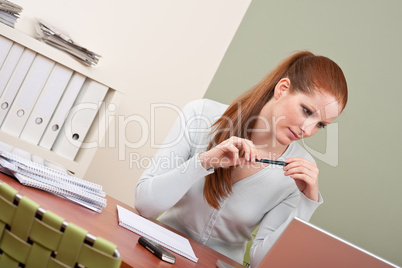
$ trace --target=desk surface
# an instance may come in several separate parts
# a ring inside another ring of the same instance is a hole
[[[17,190],[20,194],[28,197],[41,205],[45,210],[49,210],[64,218],[68,222],[74,223],[89,231],[93,235],[102,237],[116,244],[122,256],[123,261],[121,267],[211,267],[215,267],[215,263],[219,259],[235,267],[243,267],[243,266],[206,246],[182,234],[184,237],[188,238],[196,255],[200,259],[195,263],[173,252],[176,257],[176,262],[174,265],[161,261],[136,242],[140,236],[118,225],[117,212],[116,204],[124,207],[136,213],[134,209],[107,195],[107,207],[100,213],[94,212],[70,201],[61,198],[40,190],[24,186],[9,176],[0,173],[0,180],[8,184]],[[156,221],[155,222],[177,233],[178,232]]]

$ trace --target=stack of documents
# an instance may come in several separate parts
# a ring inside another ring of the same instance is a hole
[[[16,22],[19,17],[19,15],[22,11],[22,7],[9,1],[5,0],[0,0],[0,22],[1,22],[9,26],[14,28],[14,26]]]
[[[57,29],[53,26],[39,19],[37,30],[38,39],[48,44],[69,54],[76,59],[82,63],[88,66],[96,65],[99,61],[100,55],[89,50],[77,44],[66,34]]]
[[[15,148],[12,149],[12,154],[4,143],[0,143],[0,171],[17,179],[21,184],[43,190],[59,196],[77,203],[96,212],[101,212],[102,208],[106,207],[106,195],[102,190],[102,186],[97,184],[80,179],[67,173],[67,170],[63,170],[58,166],[36,156]]]

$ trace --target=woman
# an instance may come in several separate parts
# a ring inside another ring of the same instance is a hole
[[[242,263],[247,241],[251,240],[251,234],[259,226],[258,231],[250,249],[250,261],[252,268],[257,266],[289,222],[295,216],[308,221],[315,210],[323,201],[318,189],[318,169],[312,157],[295,141],[313,135],[336,118],[345,107],[347,100],[347,85],[342,70],[330,59],[306,51],[296,53],[285,60],[272,72],[255,87],[241,96],[228,107],[222,104],[209,100],[198,100],[186,105],[165,141],[165,146],[158,151],[151,164],[144,173],[137,184],[135,200],[135,207],[144,217],[151,217],[165,212],[157,219],[235,260]],[[262,159],[284,160],[288,164],[284,166],[262,164],[255,159]]]

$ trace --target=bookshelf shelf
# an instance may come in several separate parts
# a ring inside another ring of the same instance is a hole
[[[106,88],[106,94],[102,96],[101,103],[94,100],[92,104],[98,105],[98,109],[86,131],[82,143],[77,145],[77,152],[66,156],[62,153],[55,151],[54,148],[47,148],[41,147],[39,143],[34,143],[21,139],[20,135],[11,134],[3,129],[3,119],[0,129],[0,137],[1,141],[9,144],[14,147],[24,150],[60,165],[66,168],[77,176],[83,178],[98,148],[97,146],[91,146],[94,148],[85,148],[87,143],[90,142],[97,144],[101,143],[108,126],[101,126],[102,122],[106,122],[106,114],[101,111],[101,107],[108,107],[111,103],[117,108],[126,90],[126,85],[116,79],[105,74],[100,70],[95,67],[88,67],[75,60],[67,54],[37,40],[32,37],[13,28],[0,24],[0,37],[10,40],[14,44],[18,44],[27,49],[32,51],[38,55],[43,56],[57,64],[61,65],[85,77],[84,89],[86,82],[90,83]],[[64,126],[67,130],[70,122],[73,127],[74,117],[67,117]],[[70,114],[75,106],[81,104],[76,101],[80,98],[78,96],[69,112]],[[0,102],[6,89],[0,88]],[[68,133],[62,129],[56,138],[59,139],[63,133]],[[83,94],[81,89],[77,95]],[[108,110],[108,117],[112,113]]]

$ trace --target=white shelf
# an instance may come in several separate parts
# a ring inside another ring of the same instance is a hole
[[[127,85],[126,85],[118,80],[103,73],[95,67],[89,67],[82,64],[77,61],[67,54],[36,39],[20,31],[0,23],[0,34],[17,43],[49,58],[67,67],[111,88],[119,92],[124,93],[126,89]]]
[[[126,85],[115,79],[103,73],[95,67],[88,67],[78,62],[67,54],[39,41],[24,33],[0,23],[0,34],[5,37],[25,47],[54,61],[71,69],[76,72],[80,73],[86,77],[104,85],[109,88],[103,103],[104,107],[108,107],[110,103],[118,106],[126,90]],[[72,172],[78,177],[83,178],[98,148],[92,148],[88,149],[82,146],[73,160],[68,159],[52,151],[25,141],[19,138],[0,131],[0,141],[9,144],[14,147],[24,150],[60,165],[66,168]],[[99,132],[106,132],[108,126],[99,130],[98,122],[108,122],[105,117],[104,113],[99,112],[93,122],[85,138],[84,143],[89,142],[101,142],[105,134]],[[108,117],[112,113],[108,110]]]

